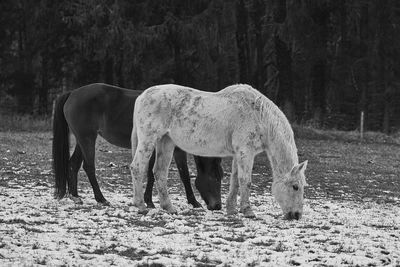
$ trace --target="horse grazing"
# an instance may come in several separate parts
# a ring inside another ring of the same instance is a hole
[[[134,118],[132,136],[132,146],[133,160],[130,166],[134,187],[134,204],[141,210],[145,209],[142,191],[142,180],[146,173],[146,168],[155,146],[156,156],[154,170],[161,206],[169,212],[176,212],[168,196],[166,179],[174,147],[177,146],[189,153],[209,157],[233,157],[229,194],[227,198],[227,214],[236,214],[237,197],[238,189],[240,189],[240,211],[247,217],[255,217],[249,202],[252,169],[255,155],[265,151],[267,153],[273,172],[272,192],[287,219],[300,219],[303,211],[303,198],[304,188],[306,184],[304,172],[308,161],[299,164],[293,131],[287,119],[283,113],[273,102],[249,85],[233,85],[215,93],[206,92],[177,85],[170,84],[155,86],[147,89],[137,98],[134,110]]]
[[[95,142],[98,134],[110,143],[123,148],[131,148],[132,117],[136,98],[143,92],[141,91],[130,90],[104,84],[91,84],[61,95],[56,101],[55,110],[53,121],[53,165],[55,176],[55,196],[60,199],[66,195],[68,186],[69,195],[76,203],[81,203],[77,190],[77,174],[82,164],[93,189],[96,201],[102,204],[109,204],[101,192],[95,174]],[[221,209],[221,181],[223,174],[219,158],[207,158],[195,156],[197,171],[196,186],[207,205],[208,209]],[[185,188],[188,202],[195,207],[202,207],[196,199],[191,188],[186,153],[177,147],[174,154],[180,176]],[[152,169],[154,154],[150,163],[150,167],[147,171],[148,181],[144,197],[149,207],[154,207],[152,200],[152,191],[154,180]],[[69,152],[69,128],[76,139],[76,145],[71,158]]]

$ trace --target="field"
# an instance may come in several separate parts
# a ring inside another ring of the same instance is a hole
[[[179,180],[175,165],[170,166],[169,188],[172,200],[180,212],[176,215],[170,215],[157,208],[142,217],[131,204],[131,184],[128,166],[131,160],[130,151],[114,147],[99,138],[97,149],[97,173],[100,185],[106,198],[113,204],[108,208],[96,204],[86,175],[81,170],[79,180],[79,192],[85,203],[77,206],[69,199],[57,201],[52,198],[53,182],[51,167],[51,133],[22,133],[0,132],[0,266],[34,266],[38,265],[61,266],[164,266],[229,266],[233,265],[250,266],[381,266],[400,266],[400,146],[395,144],[336,140],[332,138],[297,139],[300,160],[308,159],[305,213],[300,221],[286,221],[282,219],[279,207],[270,194],[271,172],[265,155],[258,155],[254,166],[251,202],[257,215],[257,219],[248,219],[239,215],[227,218],[224,210],[211,212],[203,209],[194,209],[186,203],[183,187]],[[223,203],[227,194],[230,166],[230,160],[224,160]],[[192,173],[196,170],[191,159],[190,168]],[[156,206],[159,202],[154,194]]]

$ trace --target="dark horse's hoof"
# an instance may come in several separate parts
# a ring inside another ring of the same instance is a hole
[[[150,211],[147,209],[139,209],[138,214],[143,215],[148,215],[146,214]]]
[[[202,205],[196,200],[192,201],[190,201],[189,204],[190,204],[194,207],[192,208],[202,208]]]
[[[82,199],[78,196],[74,196],[70,195],[69,197],[74,203],[79,205],[83,204],[83,203]]]
[[[105,200],[101,201],[98,201],[98,205],[103,206],[111,206],[111,203],[109,201]]]
[[[154,203],[152,202],[147,202],[146,204],[147,208],[152,209],[156,208],[155,207]]]

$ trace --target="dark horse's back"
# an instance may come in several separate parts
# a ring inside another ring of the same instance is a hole
[[[87,135],[95,135],[99,134],[105,139],[112,144],[126,148],[130,148],[130,139],[132,128],[132,121],[134,105],[136,98],[140,95],[141,91],[127,89],[100,83],[97,83],[84,86],[72,91],[64,106],[64,111],[65,117],[71,130],[75,136],[78,131],[82,133],[83,128]]]

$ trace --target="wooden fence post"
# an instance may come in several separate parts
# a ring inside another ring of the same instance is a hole
[[[360,139],[362,140],[364,136],[364,111],[361,111],[360,120]]]

